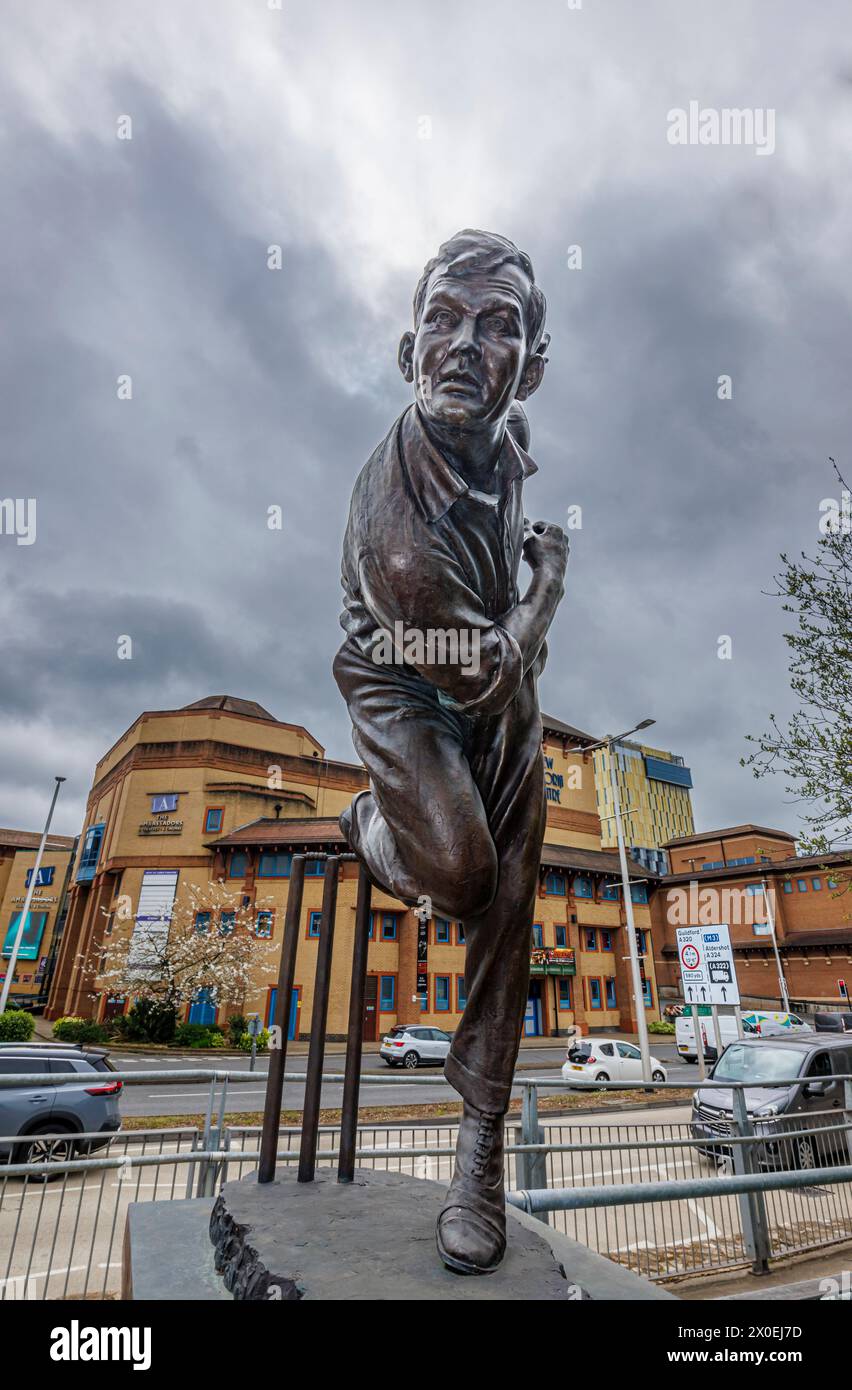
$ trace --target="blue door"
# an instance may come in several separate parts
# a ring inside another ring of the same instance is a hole
[[[291,998],[287,1038],[292,1041],[296,1035],[299,989],[294,987],[291,992]],[[267,1027],[271,1027],[274,1022],[277,994],[277,988],[271,988],[267,1022]]]
[[[210,989],[206,988],[198,991],[190,1006],[189,1023],[209,1025],[215,1022],[216,1012],[216,1006],[212,998]]]
[[[524,1019],[523,1031],[525,1036],[539,1036],[542,1032],[541,980],[536,979],[530,981],[529,994]]]

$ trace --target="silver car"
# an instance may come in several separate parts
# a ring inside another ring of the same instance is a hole
[[[122,1083],[110,1077],[115,1070],[105,1049],[48,1043],[20,1044],[0,1044],[0,1076],[36,1074],[45,1075],[45,1085],[0,1086],[0,1156],[11,1162],[62,1162],[105,1145],[120,1127],[119,1100]],[[80,1082],[54,1086],[47,1084],[49,1076],[79,1074]],[[73,1137],[82,1134],[94,1136],[83,1141]]]
[[[380,1055],[390,1067],[401,1066],[412,1070],[422,1064],[442,1064],[447,1056],[451,1041],[451,1035],[438,1028],[424,1025],[395,1025],[383,1039],[380,1048]]]

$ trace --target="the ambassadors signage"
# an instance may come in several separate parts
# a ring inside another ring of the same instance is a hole
[[[170,834],[181,834],[183,829],[183,820],[161,819],[144,821],[139,825],[138,832],[141,835]]]
[[[36,888],[52,885],[55,871],[55,866],[43,866],[39,868],[36,880]],[[26,874],[25,887],[29,888],[32,878],[33,868],[27,870]]]

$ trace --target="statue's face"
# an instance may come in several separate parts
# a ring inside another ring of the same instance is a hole
[[[531,283],[522,269],[509,263],[490,270],[455,278],[438,269],[428,284],[420,321],[415,334],[406,334],[401,345],[400,364],[406,379],[413,380],[416,399],[422,414],[439,424],[460,429],[482,427],[504,420],[515,397],[524,398],[536,386],[525,382],[528,355],[527,324]]]

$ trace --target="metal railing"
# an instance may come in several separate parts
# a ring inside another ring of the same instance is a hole
[[[764,1271],[772,1260],[852,1239],[852,1077],[827,1078],[844,1087],[843,1104],[799,1117],[798,1124],[773,1116],[756,1119],[745,1111],[744,1083],[701,1083],[702,1092],[724,1089],[735,1094],[734,1114],[716,1118],[716,1131],[697,1135],[686,1115],[602,1121],[596,1114],[541,1116],[538,1109],[539,1088],[576,1090],[576,1083],[524,1076],[513,1083],[523,1099],[520,1116],[507,1116],[506,1180],[510,1199],[591,1248],[652,1279],[663,1280],[749,1265]],[[0,1169],[0,1298],[114,1295],[120,1286],[120,1252],[128,1203],[212,1196],[224,1181],[251,1175],[262,1161],[261,1127],[226,1124],[229,1088],[257,1081],[250,1073],[208,1068],[110,1074],[126,1082],[205,1081],[209,1085],[204,1126],[120,1132],[107,1138],[102,1154],[86,1154],[89,1139],[104,1143],[104,1134],[72,1136],[82,1156],[62,1163],[11,1163]],[[353,1152],[340,1125],[316,1127],[315,1166],[339,1168],[341,1156],[354,1163],[448,1183],[452,1171],[456,1125],[428,1121],[358,1125]],[[287,1166],[299,1162],[302,1128],[278,1127],[274,1160]],[[442,1076],[387,1076],[368,1073],[360,1079],[372,1085],[444,1086]],[[78,1075],[0,1077],[0,1086],[80,1084]],[[646,1083],[608,1082],[594,1088],[630,1093],[647,1091]],[[280,1080],[305,1082],[304,1072],[280,1073]],[[342,1074],[321,1074],[321,1082],[343,1085]],[[655,1093],[684,1089],[675,1083],[656,1083]]]

